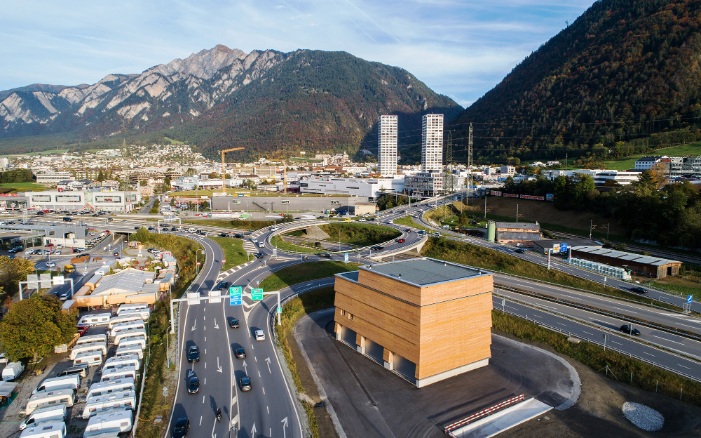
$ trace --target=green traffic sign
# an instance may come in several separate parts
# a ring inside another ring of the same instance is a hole
[[[251,296],[252,300],[257,301],[259,301],[263,299],[263,289],[261,288],[252,288],[251,291]]]
[[[231,296],[238,295],[242,295],[242,286],[230,286],[229,289],[229,295]]]

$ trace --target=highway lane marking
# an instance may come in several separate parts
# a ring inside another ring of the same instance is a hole
[[[582,332],[591,336],[592,336],[595,334],[593,333],[582,330],[584,331]]]
[[[690,368],[681,364],[679,364],[677,365],[686,369],[690,369]]]
[[[202,422],[202,418],[203,419],[201,415],[200,418],[199,424],[201,427]]]
[[[204,404],[206,400],[206,396],[204,394],[202,397],[202,403]]]
[[[649,353],[645,351],[643,351],[643,353],[653,357],[655,357],[654,354]]]
[[[542,318],[542,316],[535,314],[533,316],[538,318]]]
[[[204,365],[205,370],[207,367],[206,365],[208,364],[205,362]]]
[[[612,340],[611,343],[619,345],[624,345],[620,343]]]
[[[662,339],[666,341],[681,345],[684,345],[684,343],[676,341],[662,337],[658,336],[653,334],[652,336],[658,338],[658,339]]]
[[[205,376],[204,381],[204,385],[206,385],[206,379],[207,379]]]

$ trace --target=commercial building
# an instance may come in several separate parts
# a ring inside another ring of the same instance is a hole
[[[492,275],[483,271],[434,259],[423,258],[363,266],[357,271],[337,274],[335,282],[335,314],[334,318],[336,339],[420,387],[488,365],[491,354],[491,319],[493,280]]]
[[[488,226],[488,236],[490,233],[489,228],[493,226],[495,227],[495,239],[497,243],[510,244],[517,244],[525,246],[533,246],[534,241],[541,240],[540,224],[536,223],[514,222],[490,222]]]
[[[392,177],[397,174],[398,150],[398,116],[394,115],[381,115],[379,120],[378,133],[378,170],[381,177]]]
[[[87,209],[90,210],[100,210],[116,212],[128,212],[132,211],[134,205],[140,203],[141,197],[138,192],[116,191],[85,191],[87,190],[65,192],[56,190],[57,191],[27,192],[25,195],[27,199],[27,207],[39,210],[76,211]]]
[[[422,138],[421,159],[423,172],[433,172],[431,171],[441,172],[443,164],[443,128],[444,116],[441,114],[425,114],[422,119]]]
[[[578,169],[576,170],[545,170],[540,173],[547,179],[553,180],[560,176],[565,176],[571,178],[575,177],[580,174],[584,175],[588,175],[592,177],[596,186],[601,187],[614,183],[618,185],[625,186],[630,184],[639,180],[641,171],[635,171],[631,172],[625,171],[594,169]]]
[[[401,193],[404,189],[404,178],[399,176],[392,178],[369,178],[365,179],[361,178],[313,177],[306,178],[300,180],[300,193],[308,193],[332,195],[342,195],[364,197],[371,201],[376,200],[382,193]]]
[[[682,262],[653,256],[649,256],[633,253],[603,248],[599,246],[575,246],[571,248],[571,257],[591,261],[625,269],[634,275],[654,278],[658,279],[679,274]]]
[[[58,171],[54,172],[36,173],[36,183],[45,185],[50,186],[56,186],[60,181],[68,180],[72,181],[76,179],[71,172],[63,171]]]

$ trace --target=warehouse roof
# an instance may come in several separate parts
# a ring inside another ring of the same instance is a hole
[[[633,253],[602,248],[598,246],[573,246],[572,250],[621,260],[626,261],[656,266],[660,266],[672,263],[681,263],[680,261],[662,258],[661,257],[649,256]]]
[[[371,265],[361,266],[359,269],[373,272],[399,280],[405,283],[421,287],[459,280],[488,274],[484,271],[461,265],[428,258],[419,258]]]
[[[539,223],[515,222],[496,222],[496,228],[498,229],[502,228],[513,229],[526,229],[530,230],[531,229],[540,230],[540,226]]]

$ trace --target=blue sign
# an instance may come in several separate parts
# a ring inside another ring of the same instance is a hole
[[[690,303],[688,304],[692,303],[693,299],[693,295],[689,295],[687,298],[687,303]]]
[[[346,251],[346,253],[344,253],[344,261],[346,264],[349,260],[349,255]]]
[[[237,306],[242,305],[242,295],[234,295],[230,296],[230,306]]]
[[[569,247],[567,243],[561,243],[560,246],[560,253],[564,253],[568,252]]]

